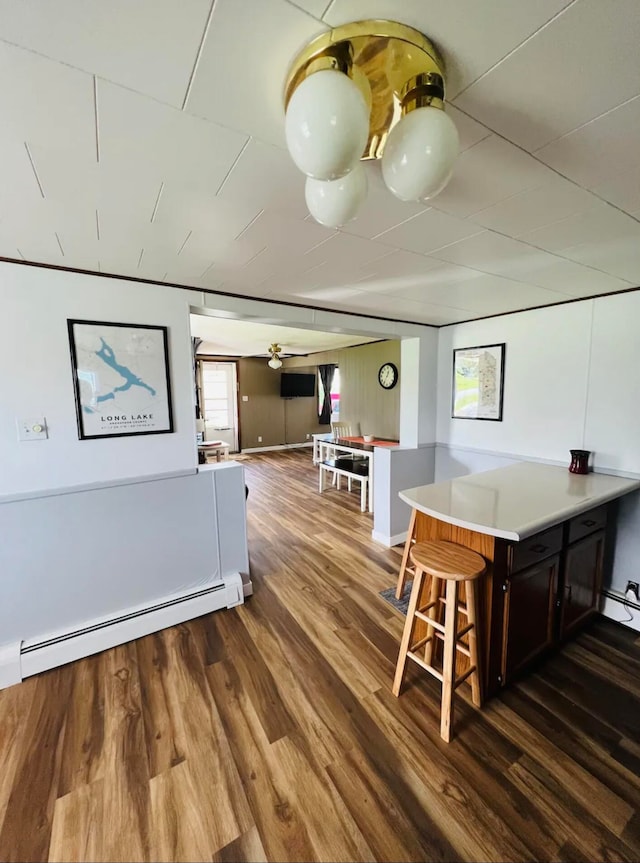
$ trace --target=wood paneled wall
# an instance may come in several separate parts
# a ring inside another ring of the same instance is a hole
[[[399,435],[399,411],[400,389],[399,384],[391,391],[383,390],[378,381],[378,371],[383,362],[393,362],[400,370],[400,342],[396,340],[375,343],[284,360],[282,371],[317,374],[318,364],[335,363],[339,366],[341,375],[341,419],[358,424],[361,432],[396,439]],[[280,372],[270,369],[265,358],[241,358],[238,367],[240,438],[240,448],[244,449],[306,442],[311,434],[328,432],[330,427],[319,425],[317,415],[317,397],[286,399],[280,398]],[[218,361],[232,358],[215,357]]]
[[[334,362],[339,366],[341,377],[341,395],[340,420],[359,424],[361,433],[372,434],[397,440],[399,433],[400,386],[396,385],[393,390],[386,391],[378,384],[378,370],[384,362],[393,362],[402,374],[400,363],[400,340],[391,340],[315,354],[310,357],[291,358],[284,361],[284,369],[300,369],[311,360],[317,365]]]

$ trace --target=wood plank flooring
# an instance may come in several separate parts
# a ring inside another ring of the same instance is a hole
[[[453,741],[447,746],[439,737],[439,685],[413,668],[401,699],[392,697],[391,684],[404,619],[377,592],[396,583],[400,550],[387,550],[370,540],[372,517],[359,511],[359,494],[332,489],[319,496],[309,449],[250,456],[246,461],[251,565],[256,594],[241,608],[215,613],[38,676],[0,693],[0,860],[333,861],[366,860],[640,860],[640,641],[636,634],[603,619],[535,673],[476,712],[465,685],[459,692]]]

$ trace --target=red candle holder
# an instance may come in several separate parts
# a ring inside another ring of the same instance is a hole
[[[587,450],[577,449],[570,449],[571,458],[571,462],[569,466],[569,472],[576,474],[587,474],[589,471],[589,459],[591,452]]]

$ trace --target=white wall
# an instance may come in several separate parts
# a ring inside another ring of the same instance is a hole
[[[599,471],[640,476],[640,340],[637,323],[640,318],[640,291],[442,328],[439,340],[436,481],[525,459],[538,459],[569,466],[569,448],[583,448],[593,451],[592,464]],[[504,403],[503,422],[471,421],[451,418],[452,348],[496,343],[506,342]],[[640,580],[640,509],[637,493],[621,500],[620,524],[611,588],[624,591],[627,579]]]
[[[72,273],[0,263],[0,368],[2,396],[0,400],[0,495],[170,472],[196,467],[195,418],[192,402],[189,312],[189,293],[157,285],[145,285]],[[175,433],[82,441],[78,439],[67,325],[68,318],[127,323],[146,323],[168,327]],[[43,441],[17,442],[16,419],[46,416],[50,439]]]

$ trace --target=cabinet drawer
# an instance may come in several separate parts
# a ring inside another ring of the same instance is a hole
[[[569,525],[569,543],[572,543],[589,534],[605,527],[607,518],[607,506],[603,505],[577,516],[570,520]]]
[[[521,570],[538,562],[560,551],[562,544],[563,525],[558,525],[547,530],[514,544],[512,558],[511,573]]]

